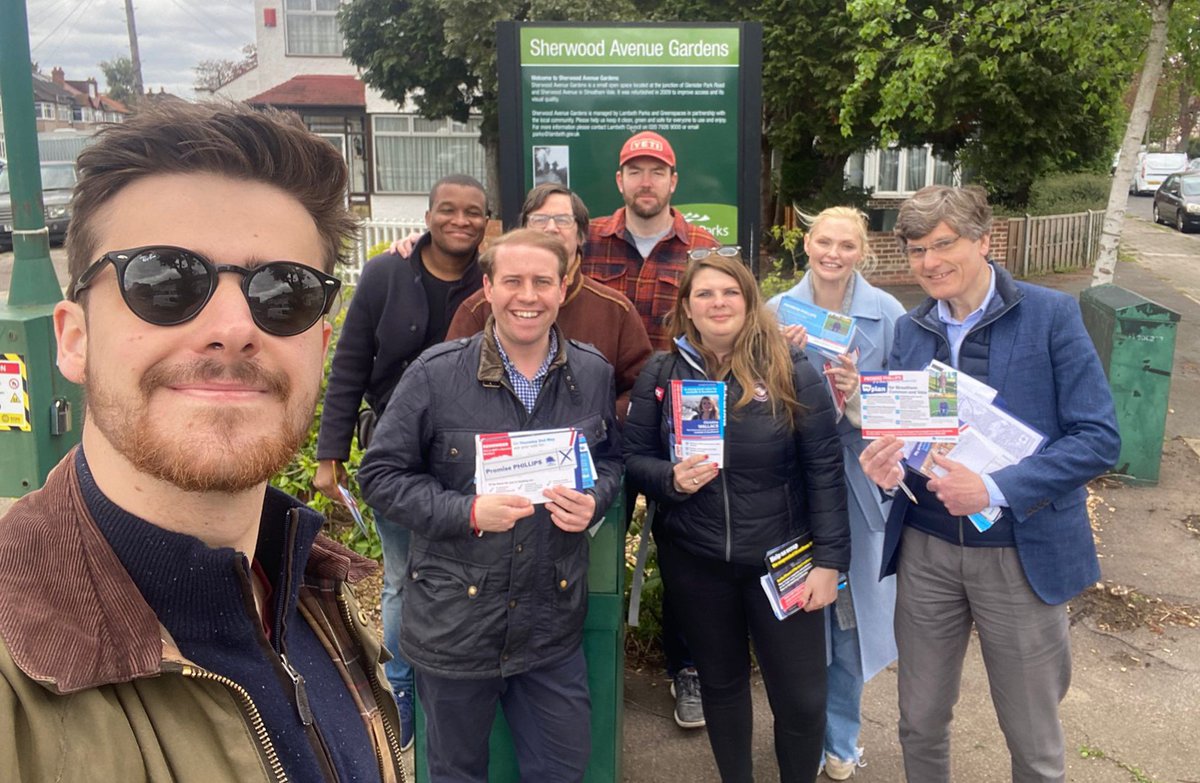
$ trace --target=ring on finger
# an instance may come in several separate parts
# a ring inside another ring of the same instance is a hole
[[[697,478],[693,477],[691,480],[691,483],[696,486],[698,486],[699,482]]]

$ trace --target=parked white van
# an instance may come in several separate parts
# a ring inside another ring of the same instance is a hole
[[[1131,191],[1139,195],[1148,195],[1156,191],[1168,175],[1187,169],[1188,165],[1188,158],[1186,153],[1154,153],[1149,152],[1140,154],[1131,184]]]

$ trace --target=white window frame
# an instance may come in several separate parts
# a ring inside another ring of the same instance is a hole
[[[863,187],[871,190],[873,198],[905,198],[912,195],[915,191],[907,188],[908,182],[909,159],[915,155],[924,155],[924,176],[918,188],[934,184],[940,158],[933,153],[932,146],[928,144],[916,147],[891,147],[886,149],[898,152],[898,167],[896,189],[883,189],[879,182],[883,149],[877,148],[866,151],[863,166]],[[958,172],[951,162],[951,184],[957,184],[959,180]],[[847,163],[846,176],[850,172]]]
[[[380,152],[379,140],[387,138],[469,139],[477,144],[480,136],[480,118],[473,115],[467,123],[460,123],[448,118],[435,121],[430,121],[415,114],[379,114],[371,116],[372,174],[375,194],[398,195],[426,194],[433,183],[429,183],[422,189],[400,190],[385,190],[381,184],[381,170],[385,156]],[[380,130],[380,119],[392,120],[403,119],[406,130]],[[482,181],[485,176],[482,147],[479,152],[480,166],[479,170],[462,172],[476,177]],[[413,131],[414,125],[419,121],[424,125],[434,124],[434,130]]]
[[[282,7],[284,19],[284,40],[285,56],[294,57],[333,57],[340,58],[344,57],[345,41],[341,34],[340,26],[336,24],[337,9],[331,10],[319,10],[315,8],[316,0],[307,0],[310,7],[306,10],[297,10],[288,8],[289,0],[283,0]],[[289,20],[296,17],[314,18],[319,17],[334,17],[337,36],[336,51],[328,52],[294,52],[290,50]]]

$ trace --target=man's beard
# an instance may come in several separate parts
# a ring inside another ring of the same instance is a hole
[[[138,471],[190,492],[240,492],[264,483],[290,462],[303,442],[310,425],[316,401],[315,389],[309,399],[293,400],[290,378],[285,373],[267,371],[255,360],[228,365],[208,358],[183,366],[154,365],[138,382],[138,400],[124,400],[96,380],[96,374],[88,372],[85,387],[88,416],[118,453]],[[284,407],[284,419],[279,429],[251,444],[240,443],[236,435],[253,414],[215,404],[177,425],[180,429],[167,433],[150,421],[150,400],[156,390],[178,384],[211,381],[220,379],[262,387]],[[201,434],[193,436],[184,427]]]
[[[630,199],[626,199],[626,204],[627,208],[640,218],[647,219],[651,219],[662,213],[668,207],[668,202],[664,200],[659,200],[655,194],[649,193],[636,194]],[[653,195],[655,199],[653,207],[646,206],[639,202],[638,198],[644,195]]]

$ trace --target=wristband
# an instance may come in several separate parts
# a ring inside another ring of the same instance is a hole
[[[482,537],[482,531],[478,526],[476,516],[476,505],[478,500],[478,496],[476,496],[471,503],[470,512],[470,517],[469,519],[472,532],[476,537]]]

